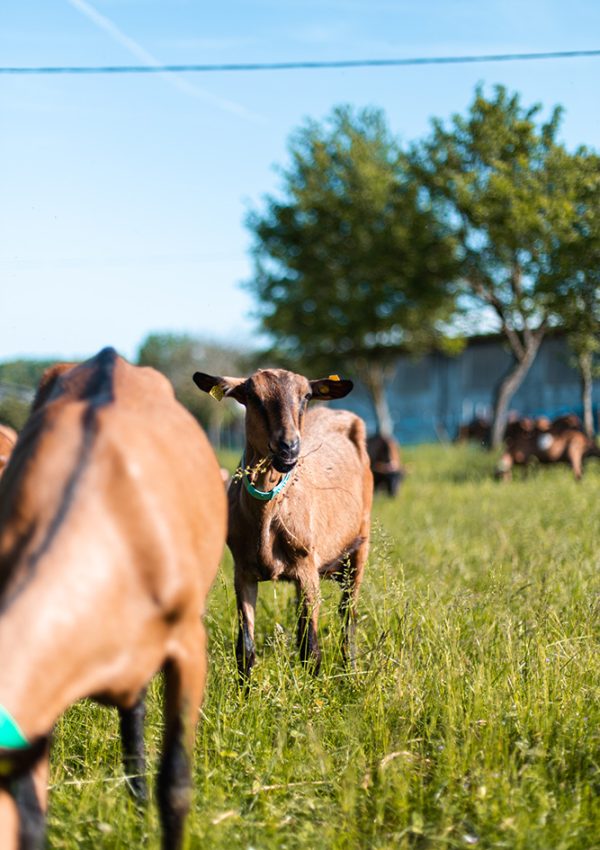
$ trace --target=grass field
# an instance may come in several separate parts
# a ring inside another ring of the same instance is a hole
[[[598,649],[600,601],[600,464],[590,463],[582,484],[575,484],[567,467],[537,470],[506,485],[492,481],[493,457],[476,449],[436,446],[404,451],[410,473],[397,500],[377,498],[374,509],[372,550],[361,595],[358,669],[351,675],[341,664],[338,645],[337,588],[324,583],[320,632],[323,660],[321,676],[313,680],[298,662],[294,644],[293,588],[282,585],[261,585],[257,626],[258,661],[248,697],[237,688],[233,650],[236,625],[230,560],[227,554],[210,599],[208,617],[211,669],[196,747],[194,807],[188,822],[188,847],[227,850],[490,847],[553,850],[600,848],[600,653]],[[58,724],[52,758],[49,846],[53,848],[159,848],[156,806],[140,817],[129,801],[123,784],[116,713],[86,702],[73,707]],[[152,775],[155,770],[160,736],[159,681],[151,689],[147,737]]]

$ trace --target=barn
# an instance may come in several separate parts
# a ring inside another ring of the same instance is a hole
[[[399,355],[388,385],[388,400],[394,424],[394,435],[403,445],[454,439],[460,425],[471,421],[475,416],[490,417],[492,410],[494,388],[511,365],[511,355],[501,335],[483,335],[470,338],[461,354],[453,357],[435,351],[417,359],[408,355]],[[573,356],[563,335],[557,333],[547,337],[543,342],[532,367],[521,387],[512,400],[511,409],[521,415],[554,417],[567,412],[582,414],[579,375],[573,364]],[[375,431],[375,420],[368,394],[358,383],[353,393],[344,400],[345,405],[366,419],[369,432]],[[600,381],[596,381],[594,388],[594,418],[597,426],[600,403]]]

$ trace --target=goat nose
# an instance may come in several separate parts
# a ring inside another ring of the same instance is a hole
[[[292,457],[297,455],[299,451],[300,439],[296,438],[291,441],[282,438],[278,440],[278,452],[283,455]]]

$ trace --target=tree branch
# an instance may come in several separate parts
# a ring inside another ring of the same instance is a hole
[[[516,358],[520,361],[523,359],[526,350],[522,343],[516,330],[510,326],[507,319],[505,306],[495,293],[491,290],[485,287],[481,281],[472,280],[472,284],[475,292],[495,310],[501,322],[502,331],[506,336],[513,352]]]

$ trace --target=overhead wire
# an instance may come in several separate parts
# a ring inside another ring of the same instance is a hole
[[[328,69],[376,68],[381,67],[439,65],[496,62],[526,61],[560,59],[591,58],[600,57],[600,49],[535,52],[450,56],[429,56],[398,58],[353,60],[349,59],[326,61],[297,61],[258,63],[250,62],[242,63],[196,64],[67,66],[0,66],[0,75],[64,75],[186,73],[243,72]]]

